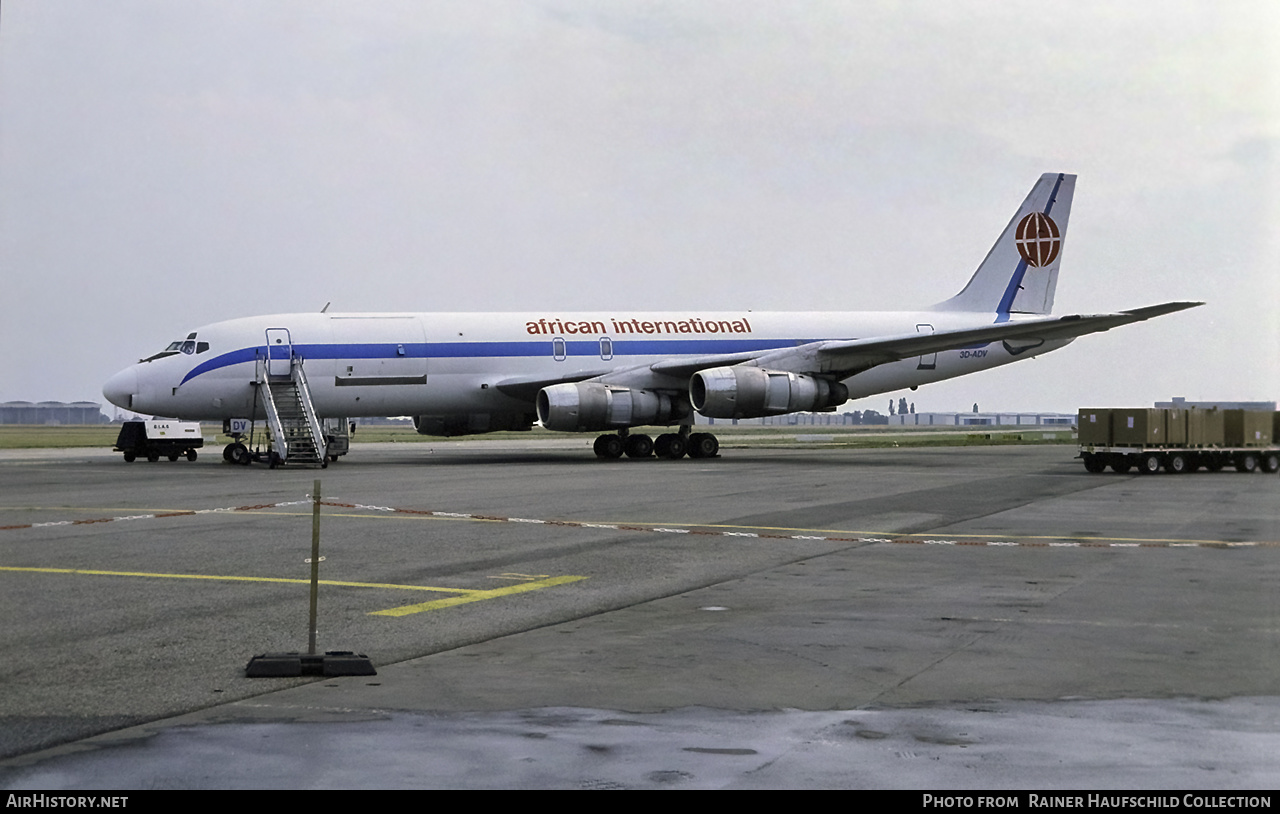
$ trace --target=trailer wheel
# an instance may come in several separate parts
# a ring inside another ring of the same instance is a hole
[[[1087,472],[1096,474],[1104,472],[1106,468],[1106,463],[1100,456],[1093,454],[1085,454],[1083,462]]]
[[[1178,452],[1169,456],[1164,465],[1165,471],[1172,474],[1182,474],[1188,471],[1188,466],[1186,457]]]
[[[1219,472],[1225,467],[1225,460],[1219,455],[1212,455],[1205,461],[1205,468],[1210,472]]]
[[[1159,455],[1154,453],[1149,453],[1140,455],[1138,465],[1140,474],[1154,474],[1160,471],[1161,465],[1161,459]]]
[[[1272,453],[1265,454],[1262,460],[1262,466],[1264,472],[1273,473],[1280,471],[1280,453]]]
[[[1124,474],[1130,471],[1132,466],[1127,460],[1119,460],[1112,463],[1111,467],[1113,471],[1118,474]]]
[[[1258,467],[1258,455],[1249,452],[1239,454],[1235,461],[1235,467],[1239,472],[1250,473],[1257,471]]]

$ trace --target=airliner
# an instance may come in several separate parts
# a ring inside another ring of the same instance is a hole
[[[234,319],[199,328],[110,378],[102,392],[111,403],[127,410],[188,420],[264,419],[259,389],[266,376],[303,368],[318,417],[411,416],[418,433],[453,436],[542,426],[564,432],[601,432],[594,449],[599,458],[714,458],[720,445],[713,433],[692,432],[695,414],[724,420],[834,410],[847,401],[948,379],[1034,357],[1065,346],[1075,338],[1204,304],[1175,301],[1116,313],[1051,315],[1075,185],[1074,174],[1043,174],[962,291],[924,310],[896,312],[706,312],[695,309],[661,313],[532,311],[523,313],[296,313]],[[655,438],[634,429],[649,426],[671,429]]]

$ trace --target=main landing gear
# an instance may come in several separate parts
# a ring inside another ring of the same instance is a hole
[[[643,433],[630,433],[626,428],[615,434],[599,435],[594,444],[594,452],[600,459],[611,460],[621,458],[624,454],[630,458],[646,458],[654,456],[674,460],[687,456],[691,458],[713,458],[718,456],[719,443],[716,436],[710,433],[690,433],[690,427],[685,426],[677,433],[665,433],[654,439]]]

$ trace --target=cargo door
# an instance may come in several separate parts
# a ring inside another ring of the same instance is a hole
[[[422,321],[414,315],[390,316],[334,316],[329,323],[335,366],[333,382],[338,391],[361,409],[351,415],[412,415],[425,396],[428,369],[425,338]]]

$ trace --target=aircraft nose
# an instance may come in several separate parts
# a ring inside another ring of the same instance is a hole
[[[125,409],[133,410],[133,399],[138,390],[138,380],[137,371],[132,367],[121,371],[110,378],[103,386],[103,395],[112,404]]]

